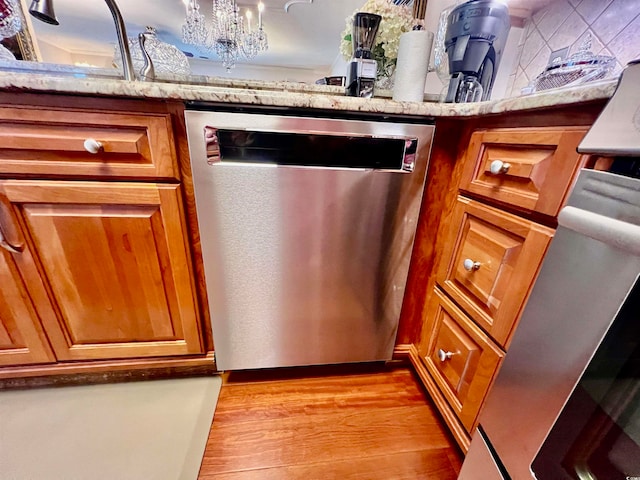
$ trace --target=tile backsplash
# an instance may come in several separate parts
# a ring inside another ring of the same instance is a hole
[[[507,97],[520,95],[521,89],[527,85],[545,69],[552,52],[569,47],[568,55],[575,53],[590,33],[592,45],[591,51],[595,54],[612,56],[616,58],[616,65],[611,75],[618,75],[626,63],[640,57],[640,0],[554,0],[551,4],[535,12],[525,23],[520,42],[520,55],[507,85]]]

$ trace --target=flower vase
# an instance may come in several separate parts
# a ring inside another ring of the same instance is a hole
[[[376,77],[375,87],[378,89],[392,90],[394,85],[396,65],[395,61],[386,61],[383,59],[378,59],[378,65]]]

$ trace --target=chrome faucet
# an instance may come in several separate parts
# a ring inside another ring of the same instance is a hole
[[[142,54],[144,62],[143,66],[139,72],[141,80],[146,81],[151,81],[155,80],[155,70],[153,62],[147,48],[147,40],[155,37],[155,30],[153,27],[147,26],[146,31],[138,35],[139,44]]]
[[[124,21],[115,0],[104,0],[110,10],[114,20],[121,56],[123,60],[123,72],[125,80],[135,80],[132,58],[129,47],[125,25]],[[53,0],[33,0],[29,9],[29,13],[36,18],[46,23],[54,25],[59,25],[53,7]]]

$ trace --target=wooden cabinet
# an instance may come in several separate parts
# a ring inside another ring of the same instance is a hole
[[[21,277],[12,255],[2,248],[0,250],[0,366],[31,364],[54,362],[55,360],[39,320],[38,315]]]
[[[579,165],[577,161],[567,161],[568,157],[577,159],[576,148],[588,129],[583,127],[571,128],[567,127],[551,128],[494,129],[474,132],[471,138],[465,161],[465,168],[460,185],[460,189],[532,211],[553,216],[557,215],[567,195]]]
[[[476,418],[486,391],[496,372],[504,354],[499,347],[494,344],[486,334],[465,316],[463,312],[437,289],[432,296],[428,310],[434,324],[427,341],[425,357],[426,365],[429,372],[464,426],[469,431],[475,426]]]
[[[430,281],[422,313],[423,325],[418,351],[424,383],[461,447],[467,449],[487,395],[508,347],[554,232],[555,217],[564,203],[578,169],[586,162],[575,150],[588,128],[582,127],[478,129],[470,133],[470,143],[458,153],[457,184],[452,184],[450,205],[443,214],[437,237],[437,254],[433,270],[435,281]]]
[[[552,229],[460,196],[451,216],[451,227],[446,236],[443,258],[437,276],[438,285],[463,307],[479,326],[504,347],[511,332],[515,321],[536,275],[539,266],[553,234]]]
[[[59,110],[21,106],[17,107],[0,107],[0,174],[27,176],[54,176],[68,178],[87,176],[133,178],[179,178],[170,114],[147,114]]]
[[[188,265],[188,254],[178,186],[153,184],[0,180],[0,194],[8,199],[13,208],[34,262],[27,266],[28,259],[19,259],[18,264],[32,291],[47,290],[51,301],[42,300],[36,305],[43,325],[58,360],[106,359],[201,353],[196,309]]]
[[[66,372],[90,372],[95,367],[103,371],[123,365],[139,368],[147,365],[180,366],[179,357],[202,359],[194,365],[210,364],[212,358],[203,356],[205,347],[194,278],[179,162],[186,151],[184,141],[174,137],[174,117],[181,109],[138,102],[27,95],[32,104],[3,95],[0,107],[0,328],[0,366],[15,368],[0,370],[0,377]]]

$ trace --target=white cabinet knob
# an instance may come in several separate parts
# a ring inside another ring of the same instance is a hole
[[[496,175],[500,174],[507,173],[511,166],[509,163],[506,163],[500,160],[494,160],[490,165],[490,170],[492,174]]]
[[[479,269],[481,265],[480,262],[475,262],[471,259],[465,259],[463,263],[463,266],[465,270],[470,271],[474,271]]]
[[[84,141],[84,147],[86,151],[92,154],[96,154],[100,152],[103,148],[103,144],[98,141],[92,138],[89,138]]]
[[[454,354],[453,352],[447,351],[442,350],[444,349],[439,349],[437,353],[438,357],[441,362],[443,362],[451,358]]]

